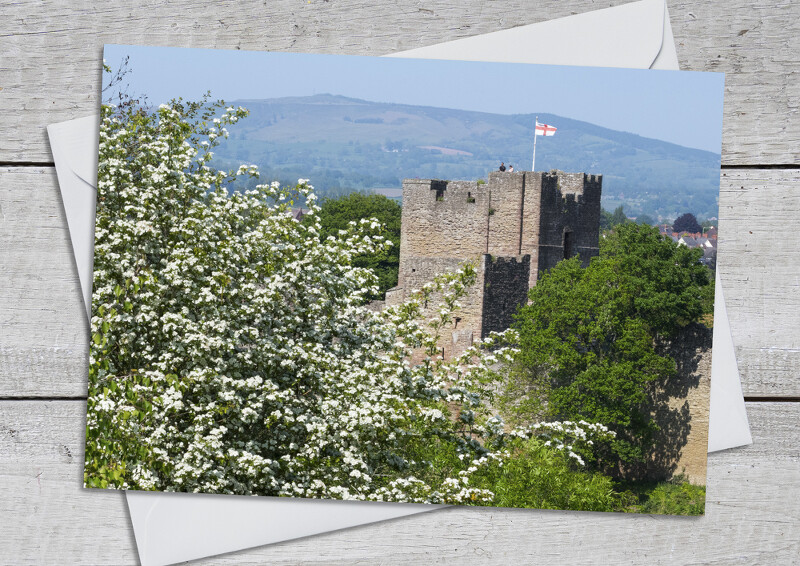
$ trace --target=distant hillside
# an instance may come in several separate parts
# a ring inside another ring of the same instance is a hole
[[[258,164],[268,178],[294,182],[298,177],[309,178],[321,194],[337,194],[354,190],[401,187],[402,178],[482,179],[502,161],[520,170],[530,170],[534,115],[507,115],[418,106],[378,103],[332,95],[239,101],[231,102],[250,109],[250,116],[230,129],[231,137],[216,150],[216,165],[225,166],[246,162]],[[687,210],[702,218],[717,217],[720,155],[713,154],[553,115],[539,114],[539,121],[557,126],[556,136],[538,139],[536,170],[556,169],[604,174],[603,205],[608,211],[623,203],[628,215],[646,214],[669,221]]]

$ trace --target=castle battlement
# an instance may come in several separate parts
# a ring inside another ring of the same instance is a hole
[[[387,294],[387,302],[391,304],[402,301],[407,290],[419,289],[437,274],[454,270],[467,261],[475,261],[479,266],[478,282],[462,303],[462,311],[453,334],[453,354],[472,343],[472,337],[479,338],[508,327],[518,306],[527,300],[527,293],[542,273],[564,259],[578,254],[585,265],[598,253],[602,176],[554,171],[547,172],[489,172],[488,182],[429,179],[405,179],[403,183],[400,261],[398,286]]]

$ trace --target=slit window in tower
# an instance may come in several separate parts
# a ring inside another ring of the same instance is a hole
[[[564,234],[563,241],[564,259],[568,259],[573,256],[573,250],[572,233],[569,231],[565,231]]]

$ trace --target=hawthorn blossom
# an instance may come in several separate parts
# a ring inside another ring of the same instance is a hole
[[[153,113],[103,106],[101,117],[85,485],[130,489],[438,503],[489,504],[495,494],[470,484],[474,472],[514,456],[508,447],[521,438],[542,437],[580,465],[593,442],[611,434],[600,426],[587,423],[548,423],[506,432],[501,418],[492,412],[491,398],[513,353],[513,331],[491,335],[451,361],[435,356],[463,296],[476,277],[474,264],[439,276],[400,304],[376,313],[365,306],[365,298],[377,288],[374,272],[351,265],[354,256],[388,249],[379,221],[368,218],[322,240],[317,201],[307,178],[288,188],[275,181],[228,194],[238,178],[260,176],[256,167],[248,164],[226,173],[209,167],[213,149],[225,136],[220,133],[246,115],[245,109],[229,107],[206,128],[203,105],[174,103],[158,107]],[[429,446],[453,450],[463,467],[437,483],[429,484]],[[300,202],[310,210],[301,223],[288,213]],[[426,354],[419,365],[408,362],[416,351]],[[435,297],[440,306],[425,308]]]

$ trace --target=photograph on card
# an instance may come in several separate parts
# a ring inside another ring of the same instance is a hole
[[[722,74],[106,45],[99,142],[89,386],[84,484],[93,488],[690,515],[704,512],[722,117]]]

